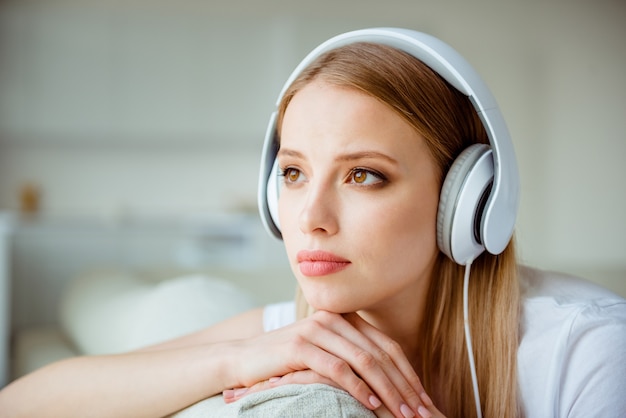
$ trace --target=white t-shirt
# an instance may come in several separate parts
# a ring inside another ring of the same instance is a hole
[[[522,406],[526,417],[626,417],[626,300],[611,292],[589,282],[557,273],[551,273],[522,267],[520,277],[523,295],[523,306],[521,322],[521,339],[518,351],[518,375]],[[264,313],[264,327],[267,332],[295,322],[295,305],[293,301],[266,306]]]

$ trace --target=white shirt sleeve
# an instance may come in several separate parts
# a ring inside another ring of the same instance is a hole
[[[576,279],[534,272],[528,279],[531,289],[524,301],[522,328],[522,337],[518,352],[518,373],[522,401],[526,417],[558,417],[562,418],[595,417],[626,417],[626,300],[594,285]]]
[[[601,312],[581,312],[572,327],[567,348],[564,353],[559,404],[559,417],[626,417],[626,304],[616,304],[609,306],[604,306]]]
[[[296,317],[295,312],[295,302],[289,301],[290,302],[285,302],[268,305],[264,307],[263,316],[263,323],[264,331],[267,332],[277,329],[295,322]]]

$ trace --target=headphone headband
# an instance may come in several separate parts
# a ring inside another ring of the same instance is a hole
[[[486,203],[480,227],[484,247],[492,254],[498,254],[503,251],[512,236],[519,202],[519,178],[515,154],[508,130],[495,100],[482,79],[465,59],[452,48],[440,40],[429,35],[411,30],[395,28],[371,28],[344,33],[334,37],[323,43],[308,54],[292,73],[285,84],[277,100],[277,107],[285,92],[300,73],[322,54],[342,46],[359,42],[367,42],[387,45],[406,52],[420,60],[470,99],[486,130],[493,153],[493,184]],[[259,204],[263,221],[271,232],[280,236],[279,226],[268,223],[266,216],[271,215],[271,209],[267,205],[267,185],[278,146],[275,129],[275,116],[273,116],[265,138],[259,183]]]

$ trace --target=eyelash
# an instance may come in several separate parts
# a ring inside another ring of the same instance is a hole
[[[368,175],[372,175],[378,179],[374,184],[360,185],[363,187],[374,187],[379,186],[387,182],[387,178],[381,173],[377,171],[371,169],[360,167],[356,167],[351,169],[347,177],[350,180],[357,184],[361,184],[356,182],[354,179],[355,174],[359,172],[363,172]]]
[[[300,175],[302,174],[301,170],[298,169],[293,167],[287,167],[283,169],[280,169],[279,173],[278,175],[284,180],[282,180],[284,184],[290,183],[288,180],[288,174],[290,171],[291,170],[296,170],[299,174]]]
[[[360,187],[373,187],[380,186],[384,184],[388,181],[386,176],[379,172],[375,170],[370,169],[361,167],[356,167],[351,169],[346,177],[346,180],[362,186]],[[362,185],[354,180],[354,175],[359,172],[363,172],[367,175],[371,175],[379,179],[376,183],[372,184]],[[291,170],[296,170],[298,173],[298,177],[303,174],[299,169],[292,167],[287,167],[280,170],[279,177],[282,177],[285,184],[292,184],[297,182],[297,180],[293,181],[288,181],[288,175]]]

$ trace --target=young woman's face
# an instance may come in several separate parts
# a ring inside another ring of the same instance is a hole
[[[280,224],[290,263],[307,300],[312,307],[339,313],[379,308],[416,298],[427,286],[438,250],[436,243],[436,221],[439,192],[438,170],[422,137],[405,121],[387,106],[372,97],[352,89],[338,87],[319,81],[314,81],[298,92],[293,98],[284,115],[278,161],[284,181],[279,200]]]

